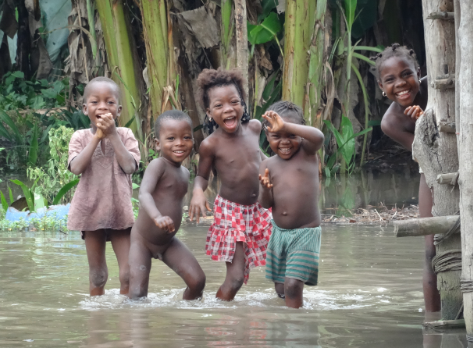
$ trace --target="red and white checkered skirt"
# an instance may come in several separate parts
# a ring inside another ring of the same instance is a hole
[[[272,215],[270,210],[265,209],[257,202],[251,205],[243,205],[229,201],[217,195],[214,205],[214,221],[208,231],[206,245],[206,251],[207,255],[211,255],[212,260],[221,261],[232,262],[236,247],[236,242],[244,242],[246,263],[244,277],[244,283],[247,284],[250,269],[257,266],[262,266],[266,265],[266,250],[270,237],[272,228],[271,221]]]

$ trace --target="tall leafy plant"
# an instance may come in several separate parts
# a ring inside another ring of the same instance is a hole
[[[358,79],[362,91],[365,111],[364,116],[364,121],[365,130],[356,135],[364,135],[360,164],[360,167],[364,162],[364,158],[367,141],[367,133],[372,128],[368,128],[369,122],[369,97],[359,70],[353,60],[356,59],[373,64],[368,58],[360,54],[359,51],[370,51],[379,52],[383,51],[379,47],[358,46],[359,41],[352,45],[352,31],[357,17],[355,13],[357,8],[358,0],[344,0],[343,6],[337,2],[346,26],[345,37],[336,41],[338,48],[346,57],[346,76],[345,97],[342,106],[342,124],[339,134],[343,134],[343,132],[350,132],[349,129],[351,129],[351,133],[345,134],[344,139],[350,138],[353,134],[353,127],[350,120],[346,117],[351,110],[350,93],[350,88],[352,76],[352,71]],[[349,156],[342,156],[342,173],[346,170],[350,173],[353,171],[352,164],[346,161]],[[347,122],[350,122],[350,127],[347,127]],[[339,142],[337,138],[337,145],[340,146]]]

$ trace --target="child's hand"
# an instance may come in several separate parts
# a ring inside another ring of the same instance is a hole
[[[415,106],[410,106],[405,109],[404,114],[410,117],[415,120],[416,120],[421,116],[422,116],[424,112],[423,111],[418,105],[413,105]]]
[[[97,124],[97,130],[96,135],[100,130],[102,134],[102,138],[103,138],[113,134],[117,132],[116,131],[115,121],[112,114],[108,113],[100,116],[97,116],[98,119]]]
[[[278,132],[282,130],[284,126],[285,122],[283,120],[276,112],[272,111],[267,111],[262,117],[266,119],[270,124],[270,126],[267,126],[268,131],[273,132]]]
[[[260,173],[259,176],[259,178],[260,182],[263,187],[263,188],[267,189],[271,189],[273,186],[273,184],[271,184],[269,176],[269,169],[267,168],[266,167],[264,176],[263,177]]]
[[[174,233],[175,231],[175,229],[173,221],[169,216],[161,216],[161,217],[154,219],[155,225],[164,230],[168,233]]]
[[[190,221],[192,221],[194,217],[196,218],[196,222],[199,223],[199,220],[200,216],[205,217],[206,215],[206,210],[208,211],[212,211],[212,210],[209,205],[209,204],[204,195],[200,196],[201,195],[194,195],[192,198],[189,209],[190,214],[189,215]]]
[[[101,129],[97,128],[95,135],[98,139],[103,139],[104,137],[104,135]]]

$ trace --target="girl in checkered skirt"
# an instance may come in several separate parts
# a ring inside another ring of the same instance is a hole
[[[250,119],[246,109],[242,73],[236,70],[221,70],[205,69],[197,79],[202,106],[206,111],[208,119],[206,126],[210,134],[201,144],[199,151],[200,159],[190,207],[190,219],[206,216],[206,210],[211,211],[204,192],[208,185],[209,176],[212,169],[216,170],[221,181],[221,186],[214,205],[214,221],[207,235],[206,252],[213,260],[226,262],[227,271],[225,280],[217,292],[217,298],[228,301],[233,299],[243,283],[247,283],[250,268],[265,265],[266,251],[271,231],[271,213],[258,203],[259,183],[258,175],[260,162],[266,158],[259,148],[259,138],[262,126],[258,120]]]

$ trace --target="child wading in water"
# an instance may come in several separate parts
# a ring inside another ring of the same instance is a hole
[[[256,120],[250,120],[244,105],[245,94],[241,72],[234,70],[230,71],[205,69],[197,79],[203,106],[212,123],[218,125],[218,129],[201,143],[199,151],[200,159],[190,207],[190,220],[206,214],[205,209],[210,210],[204,194],[211,170],[215,168],[221,181],[221,188],[214,205],[214,221],[207,234],[206,251],[214,260],[226,262],[227,271],[225,280],[217,292],[217,298],[229,301],[233,299],[243,283],[247,283],[250,268],[265,265],[266,249],[271,231],[271,213],[261,207],[257,201],[259,188],[258,175],[258,168],[263,156],[259,148],[259,137],[261,130],[261,123]]]
[[[381,127],[384,133],[410,151],[412,151],[412,145],[414,138],[416,119],[422,115],[428,100],[428,87],[426,78],[421,79],[420,71],[414,51],[398,44],[393,44],[375,57],[379,88],[383,89],[383,94],[393,101],[383,117]],[[432,267],[432,260],[435,256],[436,251],[433,243],[434,235],[425,236],[425,257],[423,281],[425,308],[427,312],[435,312],[440,311],[440,297],[437,287],[437,279]],[[426,183],[425,177],[420,168],[421,176],[419,190],[419,217],[432,217],[431,213],[433,202],[430,190]]]
[[[128,257],[130,245],[130,229],[134,222],[131,200],[132,192],[131,174],[137,169],[140,158],[138,143],[130,129],[115,126],[115,121],[123,108],[119,104],[119,88],[113,80],[103,77],[97,77],[89,82],[84,91],[83,113],[89,117],[91,124],[90,129],[76,131],[70,140],[69,149],[68,167],[71,172],[81,177],[72,201],[68,218],[68,229],[81,231],[85,243],[89,266],[90,295],[102,295],[108,276],[105,254],[106,241],[110,241],[117,258],[119,267],[120,293],[127,294],[129,286],[129,274]]]
[[[161,260],[183,278],[187,286],[183,298],[187,300],[201,298],[205,284],[205,276],[197,261],[189,249],[175,237],[182,220],[183,199],[187,191],[190,173],[181,163],[191,154],[193,146],[193,135],[192,122],[188,115],[178,110],[172,110],[164,113],[158,117],[155,123],[156,148],[160,155],[159,159],[154,159],[146,169],[141,185],[139,197],[140,203],[139,214],[131,232],[130,265],[130,288],[129,297],[133,299],[147,296],[152,257]]]
[[[323,144],[324,136],[322,132],[316,128],[304,125],[304,121],[301,108],[290,102],[282,101],[273,104],[263,116],[266,135],[271,149],[276,155],[262,162],[260,166],[260,177],[261,186],[259,196],[259,201],[264,208],[272,208],[273,218],[273,229],[267,252],[267,258],[266,277],[276,283],[276,291],[280,297],[285,297],[287,307],[300,308],[303,304],[303,285],[317,285],[319,257],[321,239],[320,214],[318,207],[319,180],[318,165],[316,154]]]

